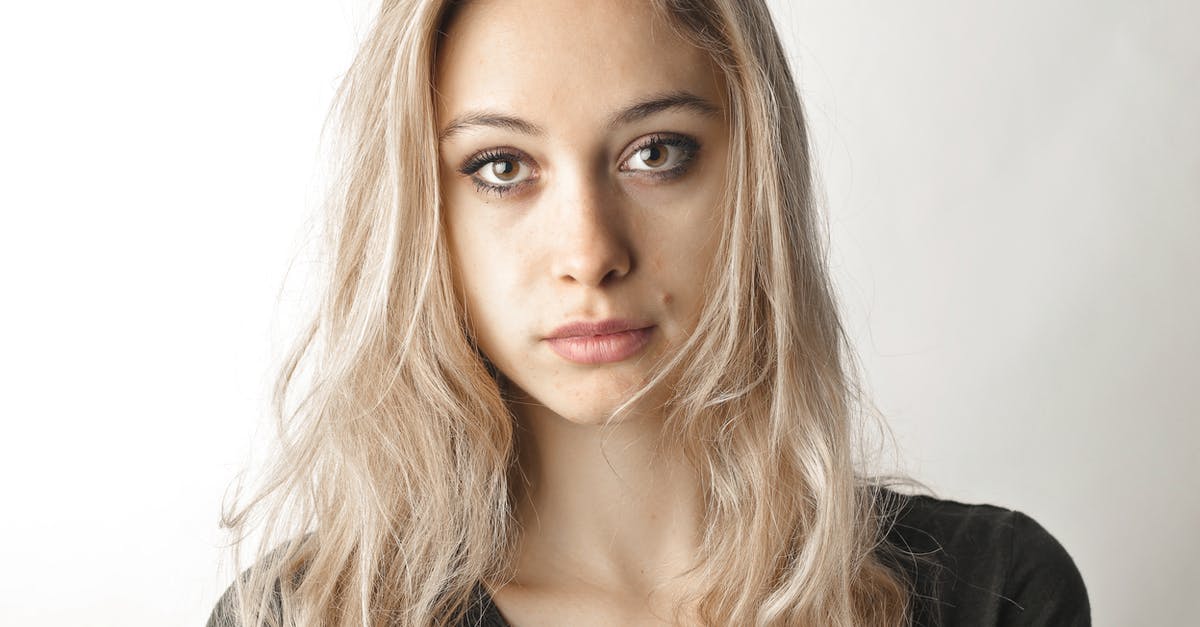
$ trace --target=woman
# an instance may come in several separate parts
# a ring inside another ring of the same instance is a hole
[[[822,256],[801,104],[767,10],[761,0],[479,1],[390,0],[385,5],[341,89],[339,114],[347,153],[331,226],[332,265],[322,310],[280,379],[281,453],[263,489],[226,520],[238,539],[258,530],[264,539],[238,562],[255,563],[217,606],[211,625],[728,625],[1087,624],[1089,612],[1081,578],[1062,547],[1030,518],[1009,510],[900,495],[855,472],[855,387]]]

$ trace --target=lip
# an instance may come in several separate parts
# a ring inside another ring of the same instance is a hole
[[[649,343],[655,327],[647,323],[623,319],[610,319],[597,322],[577,322],[564,325],[554,330],[545,340],[553,351],[561,357],[574,363],[587,364],[615,363],[629,358],[639,353]]]

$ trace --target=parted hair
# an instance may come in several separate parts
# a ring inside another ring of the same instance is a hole
[[[288,356],[274,387],[277,451],[253,489],[236,489],[223,515],[239,576],[231,587],[229,621],[241,625],[454,625],[462,618],[480,581],[505,581],[514,566],[517,534],[513,513],[516,430],[500,377],[477,348],[455,288],[442,217],[433,88],[438,45],[462,0],[386,0],[336,95],[331,117],[336,137],[335,179],[327,199],[326,260],[317,312]],[[619,414],[656,386],[670,382],[670,398],[664,407],[663,441],[697,469],[705,495],[703,548],[687,576],[701,583],[685,601],[690,619],[709,625],[906,625],[912,595],[908,581],[880,558],[890,502],[860,466],[864,423],[878,419],[864,407],[829,276],[804,110],[783,48],[764,0],[648,0],[665,24],[710,56],[726,81],[730,143],[722,235],[696,331],[658,365],[648,383],[617,410]]]

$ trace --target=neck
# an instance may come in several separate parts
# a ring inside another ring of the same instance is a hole
[[[633,415],[609,427],[571,422],[537,403],[518,405],[520,464],[525,486],[519,486],[516,514],[522,529],[516,582],[524,586],[585,585],[613,590],[644,591],[667,583],[689,566],[699,550],[704,498],[695,472],[678,455],[660,449],[661,415]]]

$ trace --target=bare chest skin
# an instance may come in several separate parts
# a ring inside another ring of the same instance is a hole
[[[628,595],[621,595],[593,590],[535,590],[509,585],[492,594],[493,601],[511,627],[558,627],[564,625],[584,627],[608,627],[615,625],[638,627],[660,627],[672,625],[670,613],[666,608],[658,607],[652,610],[647,599]]]

